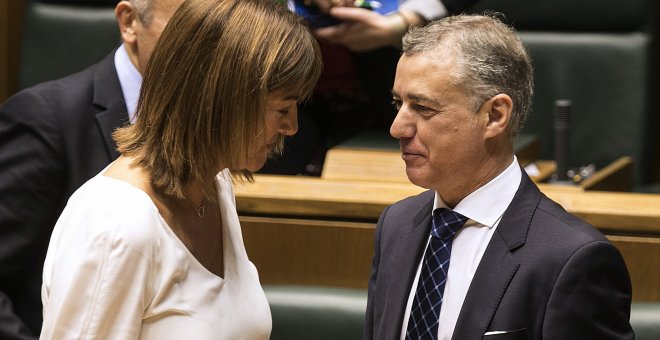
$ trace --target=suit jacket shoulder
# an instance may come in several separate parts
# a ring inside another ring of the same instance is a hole
[[[0,257],[0,306],[9,306],[0,310],[0,338],[14,338],[18,329],[26,327],[37,335],[41,324],[41,304],[40,300],[41,270],[51,231],[68,198],[80,185],[100,171],[117,156],[110,134],[127,120],[126,109],[114,64],[114,52],[98,63],[80,72],[61,79],[43,83],[24,90],[9,98],[0,108],[0,197],[13,197],[9,200],[0,200],[0,243],[4,247]]]
[[[606,237],[592,226],[565,211],[562,206],[546,198],[524,173],[519,189],[510,205],[505,212],[483,256],[470,286],[455,328],[453,339],[481,339],[486,332],[517,332],[522,339],[631,339],[632,333],[629,322],[631,295],[630,279],[623,259],[617,249],[608,241]]]

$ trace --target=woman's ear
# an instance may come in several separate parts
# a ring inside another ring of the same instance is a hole
[[[497,94],[489,99],[485,104],[483,108],[487,111],[488,119],[486,127],[486,137],[489,138],[495,137],[503,133],[508,134],[509,129],[508,128],[510,122],[513,106],[512,98],[506,94]]]

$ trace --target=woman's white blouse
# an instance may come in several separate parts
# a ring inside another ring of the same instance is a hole
[[[267,300],[260,285],[257,270],[248,259],[243,242],[229,172],[225,170],[217,175],[218,195],[223,222],[224,279],[210,272],[198,262],[168,226],[147,194],[128,183],[98,174],[73,194],[52,233],[43,273],[42,299],[44,306],[44,320],[41,339],[178,339],[202,340],[211,339],[268,339],[271,331],[271,315]]]

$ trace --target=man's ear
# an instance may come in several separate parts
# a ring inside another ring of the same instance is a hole
[[[482,109],[486,110],[488,119],[486,127],[486,133],[485,137],[490,138],[495,137],[503,133],[508,133],[508,127],[510,123],[513,106],[512,98],[506,94],[497,94],[489,99],[484,105]]]
[[[122,41],[128,44],[134,44],[136,41],[136,33],[134,27],[136,20],[137,13],[135,9],[132,4],[128,1],[120,1],[115,8],[115,16],[118,23]]]

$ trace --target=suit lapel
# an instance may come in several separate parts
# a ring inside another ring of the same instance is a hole
[[[128,116],[126,107],[114,63],[114,51],[99,62],[94,72],[94,88],[93,101],[94,105],[98,110],[96,116],[97,125],[103,138],[109,157],[113,160],[120,156],[116,149],[116,145],[112,137],[112,132],[118,128],[128,124]]]
[[[524,245],[532,218],[541,197],[539,190],[531,181],[523,169],[521,183],[518,190],[511,203],[505,212],[492,238],[487,247],[469,288],[458,319],[452,338],[464,340],[481,339],[492,319],[504,293],[519,267],[519,262],[512,251]]]
[[[431,213],[433,205],[434,191],[426,191],[420,198],[423,207],[410,219],[399,221],[401,232],[395,237],[400,237],[400,242],[398,242],[394,254],[396,260],[391,271],[393,278],[392,285],[388,295],[389,303],[387,309],[391,311],[388,324],[389,330],[383,333],[389,338],[399,338],[402,327],[405,310],[414,278],[422,255],[426,247],[426,239],[429,235],[431,222]]]

